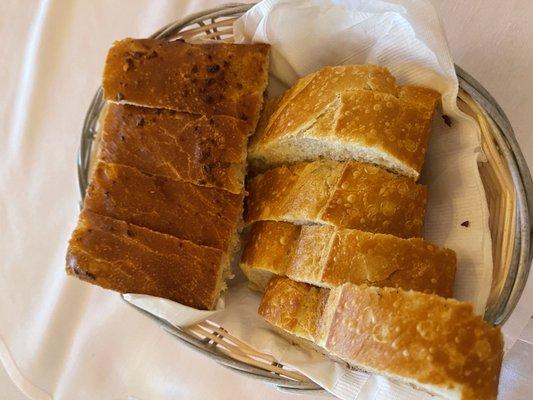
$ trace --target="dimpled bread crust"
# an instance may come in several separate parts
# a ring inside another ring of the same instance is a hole
[[[439,97],[438,93],[430,89],[410,86],[396,86],[395,79],[386,68],[374,65],[350,65],[324,68],[301,79],[283,95],[271,112],[267,123],[262,125],[252,139],[248,156],[251,164],[260,169],[290,163],[326,158],[340,161],[355,160],[374,163],[401,174],[418,179],[424,160],[432,117]]]
[[[370,287],[347,284],[331,290],[313,288],[309,285],[292,281],[288,278],[276,277],[269,282],[258,313],[270,323],[287,332],[313,342],[324,349],[330,354],[360,369],[381,374],[396,380],[415,385],[447,399],[478,400],[495,400],[497,396],[499,375],[503,353],[503,340],[500,330],[487,324],[481,317],[474,315],[470,304],[423,293],[398,289]],[[317,305],[313,310],[306,303]]]
[[[316,223],[356,229],[379,233],[387,233],[406,238],[421,236],[425,210],[427,192],[425,186],[417,184],[409,178],[397,175],[370,164],[355,162],[339,162],[326,160],[280,167],[268,171],[251,179],[248,186],[247,207],[245,211],[245,223],[263,220],[283,221],[299,224]]]
[[[456,255],[452,250],[438,247],[419,238],[402,239],[388,234],[375,234],[358,230],[317,225],[311,226],[295,225],[283,222],[262,221],[254,223],[248,235],[241,260],[241,268],[256,289],[263,291],[269,278],[273,274],[286,276],[294,280],[328,288],[339,286],[347,282],[383,287],[396,287],[437,294],[446,297],[452,297],[456,266]]]

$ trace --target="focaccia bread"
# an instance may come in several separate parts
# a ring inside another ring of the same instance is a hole
[[[153,39],[125,39],[114,43],[107,56],[103,79],[104,96],[105,100],[203,115],[225,115],[245,121],[250,125],[250,134],[255,129],[268,79],[268,58],[270,45],[266,44],[241,44],[215,43],[193,44],[180,41],[168,41]]]
[[[136,169],[118,164],[109,164],[101,162],[96,167],[86,194],[84,207],[96,213],[118,219],[159,232],[164,233],[202,245],[232,252],[238,241],[237,236],[241,219],[243,194],[234,194],[224,190],[199,186],[190,183],[142,173]]]
[[[215,116],[209,117],[177,112],[170,110],[153,109],[128,105],[109,104],[104,121],[98,157],[102,161],[134,167],[145,173],[164,176],[173,179],[187,181],[195,184],[220,188],[236,193],[241,193],[244,187],[247,135],[247,126],[243,121],[225,116]]]
[[[437,294],[446,297],[452,297],[456,266],[456,255],[452,250],[439,247],[420,238],[403,239],[387,234],[377,234],[350,229],[316,225],[301,226],[283,222],[262,221],[254,224],[247,237],[240,264],[241,268],[252,284],[252,287],[263,290],[272,274],[286,276],[296,281],[303,282],[326,288],[333,288],[348,282],[373,286],[399,288]]]
[[[84,209],[80,215],[77,227],[70,240],[67,255],[67,273],[94,284],[123,293],[138,293],[166,298],[199,309],[213,309],[224,286],[223,281],[229,271],[229,257],[220,250],[203,246],[108,217],[102,216]]]
[[[354,367],[414,385],[447,399],[460,400],[496,399],[503,352],[503,340],[500,330],[489,325],[481,317],[474,314],[471,304],[424,293],[396,289],[371,287],[347,284],[329,291],[323,288],[319,295],[309,285],[292,281],[287,278],[274,277],[269,284],[259,308],[259,314],[274,326],[318,345],[332,356],[342,360]],[[313,311],[308,304],[318,304]]]
[[[260,169],[284,164],[328,158],[340,161],[354,160],[374,163],[401,174],[418,179],[424,160],[432,117],[440,94],[430,89],[410,86],[396,86],[395,79],[386,68],[373,65],[350,65],[324,68],[300,80],[282,96],[267,121],[253,137],[249,150],[249,161]]]
[[[323,160],[275,168],[253,178],[249,183],[245,222],[250,223],[262,220],[284,221],[299,224],[317,223],[356,229],[371,232],[392,234],[401,237],[421,237],[427,194],[425,186],[416,184],[412,179],[392,173],[374,165],[356,162],[340,162]]]

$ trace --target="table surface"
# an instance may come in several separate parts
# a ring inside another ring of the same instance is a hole
[[[477,79],[497,100],[510,119],[521,147],[529,165],[533,165],[533,65],[533,0],[511,0],[503,2],[496,0],[443,1],[434,0],[435,5],[440,13],[455,62]],[[69,13],[84,11],[88,18],[97,18],[92,2],[77,1],[73,6],[62,8],[66,1],[35,1],[3,0],[0,6],[0,33],[8,38],[7,45],[0,49],[0,59],[8,66],[0,68],[0,78],[10,89],[25,72],[24,53],[20,49],[24,48],[23,38],[31,38],[31,27],[50,9],[58,24],[68,24]],[[233,373],[182,345],[179,350],[180,359],[188,362],[176,362],[175,375],[186,389],[182,395],[190,399],[220,398],[275,399],[294,399],[291,395],[280,392],[269,386]],[[113,27],[105,30],[105,37],[95,31],[93,36],[79,39],[89,47],[106,47],[113,39],[128,36],[145,36],[156,30],[161,25],[182,15],[224,3],[220,1],[178,1],[154,2],[135,0],[130,4],[138,10],[146,10],[150,23],[143,23],[143,16],[127,14],[128,18],[118,19]],[[14,400],[26,398],[11,382],[0,366],[0,397]],[[81,104],[86,104],[97,81],[91,77],[83,87],[89,90],[78,95],[84,97]],[[126,2],[108,2],[111,12],[119,13]],[[173,10],[171,15],[154,18],[157,7]],[[5,136],[11,127],[2,124],[2,132]],[[300,396],[301,400],[318,398],[320,396]],[[0,111],[0,119],[5,117],[9,109]],[[100,63],[101,59],[85,61],[89,63]],[[2,99],[0,106],[6,104],[8,99]],[[55,66],[51,64],[46,67],[54,70]],[[10,73],[17,76],[5,76]]]

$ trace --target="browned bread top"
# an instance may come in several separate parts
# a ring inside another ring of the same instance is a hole
[[[324,68],[301,79],[283,95],[268,114],[268,122],[260,126],[251,141],[248,157],[252,165],[260,169],[291,163],[328,158],[340,161],[356,160],[374,163],[417,180],[424,161],[432,117],[440,94],[428,88],[409,86],[396,86],[394,78],[386,68],[373,65],[350,65]]]
[[[100,214],[115,218],[159,232],[168,234],[203,245],[227,251],[237,231],[241,216],[243,194],[235,194],[220,189],[198,186],[190,183],[142,173],[136,169],[116,164],[99,163],[95,170],[85,198],[85,208]]]
[[[258,117],[268,79],[268,64],[269,44],[230,44],[226,43],[192,44],[179,41],[168,42],[163,40],[149,39],[125,39],[114,43],[108,54],[103,79],[104,95],[106,100],[205,115],[225,115],[246,121],[254,128]]]
[[[127,105],[110,104],[103,123],[101,144],[99,150],[99,156],[102,161],[134,167],[145,173],[165,176],[174,179],[188,181],[196,184],[221,188],[236,193],[243,192],[244,166],[246,158],[247,127],[244,122],[230,117],[222,116],[209,117],[176,112],[171,110],[152,109]]]
[[[500,330],[491,326],[474,314],[470,304],[423,293],[398,289],[372,287],[349,284],[333,289],[317,289],[304,283],[297,283],[287,278],[275,277],[268,285],[258,313],[269,322],[285,331],[316,343],[335,357],[339,358],[358,368],[413,384],[449,399],[476,400],[481,399],[496,400],[503,351],[503,342]],[[317,304],[315,311],[309,308],[309,304]]]
[[[411,179],[391,173],[374,165],[356,162],[322,161],[310,162],[275,168],[253,178],[248,185],[249,194],[245,216],[245,222],[249,223],[261,220],[283,221],[297,223],[319,223],[373,232],[388,233],[401,237],[412,237],[421,236],[427,195],[426,187],[415,183]]]
[[[215,306],[221,289],[223,264],[228,262],[220,250],[202,246],[164,234],[159,233],[85,210],[80,214],[78,225],[71,238],[67,253],[67,272],[81,279],[97,285],[124,293],[134,293],[145,294],[167,298],[192,307],[202,309],[211,309]]]
[[[419,238],[402,239],[388,234],[375,234],[354,229],[338,228],[326,225],[302,226],[283,222],[261,221],[254,224],[247,238],[241,261],[241,267],[249,279],[261,290],[261,280],[263,271],[286,276],[294,280],[328,288],[336,287],[348,282],[383,287],[396,287],[437,294],[446,297],[452,297],[456,266],[456,256],[452,250],[438,247]]]
[[[329,299],[332,303],[328,303],[327,308],[334,311],[328,330],[328,336],[324,347],[333,354],[347,361],[372,371],[386,371],[387,375],[413,379],[427,387],[437,387],[450,392],[460,391],[462,400],[496,399],[499,375],[503,353],[503,342],[500,330],[489,325],[479,316],[474,315],[471,304],[437,296],[384,288],[370,288],[348,284],[336,289],[339,293]]]
[[[296,130],[307,123],[311,119],[318,117],[340,92],[356,89],[374,90],[385,93],[397,94],[397,90],[394,78],[386,68],[380,66],[367,64],[368,65],[354,65],[330,67],[325,67],[314,73],[302,78],[281,97],[276,108],[270,119],[263,138],[264,141],[271,140],[284,134]]]
[[[273,277],[269,282],[266,290],[261,302],[258,312],[264,319],[273,325],[297,336],[311,341],[315,340],[319,329],[321,317],[329,295],[329,290],[317,288],[310,285],[295,282],[289,279],[280,277]]]

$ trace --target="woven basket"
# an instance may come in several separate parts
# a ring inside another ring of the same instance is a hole
[[[486,90],[461,68],[456,67],[460,87],[459,98],[460,108],[477,120],[482,134],[482,146],[488,162],[479,165],[480,174],[484,185],[490,214],[489,223],[492,236],[494,269],[492,286],[484,319],[495,325],[501,325],[513,310],[525,286],[532,257],[531,245],[532,233],[530,222],[533,218],[533,185],[529,171],[515,138],[511,125],[502,110]],[[185,329],[177,328],[140,309],[138,309],[163,325],[164,329],[188,345],[214,359],[219,363],[236,371],[271,383],[284,390],[311,391],[322,390],[319,386],[300,373],[279,363],[270,355],[258,352],[229,333],[222,327],[210,321],[205,321]],[[233,22],[250,8],[252,4],[238,4],[234,3],[191,15],[159,30],[150,37],[167,40],[183,39],[189,41],[209,39],[229,42],[233,42]],[[97,145],[95,140],[99,117],[104,106],[101,87],[91,103],[83,127],[78,163],[78,172],[80,191],[83,199],[88,182],[88,173],[93,153]]]

